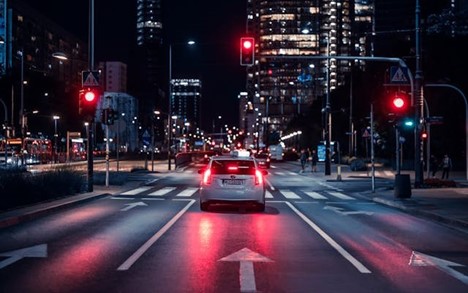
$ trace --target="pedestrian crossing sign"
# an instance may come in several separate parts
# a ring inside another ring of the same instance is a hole
[[[390,69],[390,82],[396,84],[409,84],[408,71],[408,69],[403,67],[396,66],[392,66]]]
[[[83,71],[82,74],[82,86],[85,87],[96,87],[100,85],[99,82],[99,71]]]

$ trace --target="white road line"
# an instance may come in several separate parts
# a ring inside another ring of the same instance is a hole
[[[149,194],[147,195],[150,196],[162,196],[176,189],[176,187],[165,187],[161,189],[156,191]]]
[[[141,187],[128,191],[127,191],[121,194],[122,195],[135,195],[143,192],[148,190],[152,188],[151,186],[143,186],[145,187]]]
[[[351,197],[339,192],[328,191],[327,193],[335,197],[346,200],[355,200],[355,198]]]
[[[328,198],[316,192],[306,191],[302,191],[310,197],[314,199],[321,200],[327,199]]]
[[[193,200],[189,200],[191,201],[157,232],[147,241],[132,255],[121,265],[116,269],[120,271],[124,270],[128,270],[147,250],[166,232],[175,224],[177,220],[181,218],[184,213],[197,201]]]
[[[176,195],[176,196],[181,197],[189,197],[193,195],[197,190],[198,192],[198,188],[192,187],[190,187],[186,189]]]
[[[279,190],[281,194],[285,197],[289,199],[299,199],[302,198],[293,192],[289,190]]]
[[[271,190],[275,190],[275,188],[271,183],[270,181],[265,178],[265,182],[267,183]]]
[[[359,272],[364,273],[371,273],[371,271],[365,267],[362,263],[355,258],[327,234],[317,225],[313,221],[308,218],[302,213],[293,205],[289,202],[284,202],[302,219],[313,229],[327,242],[340,254],[352,264]]]
[[[286,174],[283,172],[274,172],[275,175],[282,176]]]
[[[265,198],[270,198],[268,199],[273,198],[274,198],[272,194],[267,190],[265,194]]]
[[[294,176],[298,176],[300,174],[296,173],[293,172],[289,171],[288,171],[288,173],[287,171],[288,175]]]

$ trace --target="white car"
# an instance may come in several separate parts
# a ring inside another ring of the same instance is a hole
[[[261,170],[257,164],[256,160],[249,156],[240,156],[237,152],[229,156],[212,156],[207,166],[199,171],[202,176],[200,186],[200,210],[207,211],[210,204],[223,203],[227,202],[236,203],[252,203],[261,211],[265,211],[265,193],[266,189],[264,176],[269,173],[265,170]]]

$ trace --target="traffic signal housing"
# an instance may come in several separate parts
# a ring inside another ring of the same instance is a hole
[[[99,100],[100,94],[100,92],[99,88],[84,88],[80,90],[79,95],[79,113],[85,120],[90,121],[94,118],[96,112],[97,104]]]
[[[117,113],[114,109],[110,108],[106,108],[102,110],[101,115],[101,123],[107,125],[113,125],[116,118]]]
[[[245,66],[250,66],[254,64],[255,41],[253,37],[242,37],[240,40],[240,65]]]

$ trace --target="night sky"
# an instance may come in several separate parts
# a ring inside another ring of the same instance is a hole
[[[173,44],[173,78],[181,78],[194,76],[201,78],[203,86],[203,101],[202,108],[203,118],[202,125],[206,130],[210,130],[212,119],[221,115],[223,122],[229,125],[238,125],[238,93],[245,90],[245,69],[239,65],[238,39],[245,32],[246,10],[246,1],[242,0],[231,1],[191,0],[165,0],[163,4],[163,24],[165,37],[164,44]],[[95,63],[102,61],[121,61],[132,67],[135,45],[135,34],[136,0],[95,0]],[[88,37],[88,0],[22,0],[78,37],[86,41]],[[181,45],[189,39],[194,39],[198,44],[193,48],[185,48]]]

